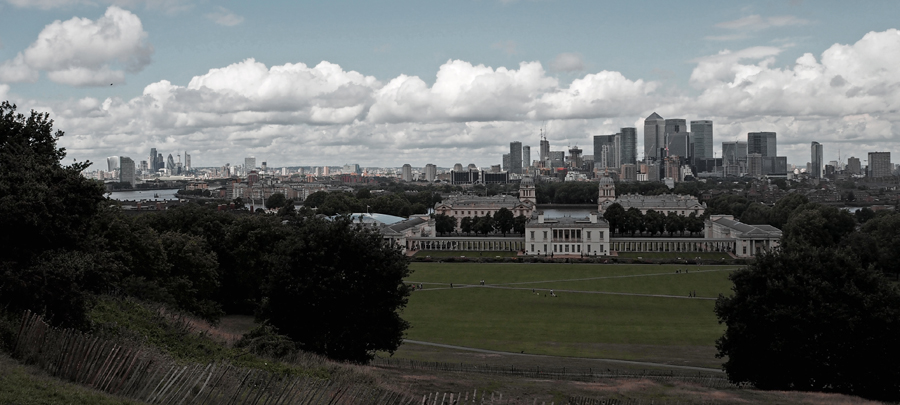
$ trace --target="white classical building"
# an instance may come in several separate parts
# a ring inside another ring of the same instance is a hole
[[[737,221],[730,215],[711,215],[705,224],[705,239],[730,239],[734,240],[732,253],[739,257],[749,257],[761,252],[770,250],[779,246],[779,242],[782,235],[782,231],[770,225],[751,225]]]
[[[598,216],[597,212],[591,212],[587,218],[560,217],[556,218],[545,218],[543,212],[538,212],[535,218],[528,222],[525,229],[525,248],[524,253],[528,255],[563,256],[597,256],[609,254],[609,224]]]
[[[663,214],[673,212],[678,215],[689,216],[692,212],[699,216],[703,215],[707,207],[705,203],[701,203],[696,197],[689,195],[667,194],[652,196],[647,196],[631,194],[616,196],[614,181],[607,176],[600,179],[598,190],[598,212],[602,214],[613,204],[618,203],[626,210],[633,208],[640,210],[642,214],[646,214],[650,209]]]
[[[457,218],[457,230],[459,230],[462,218],[467,217],[482,217],[488,214],[494,216],[501,208],[505,208],[512,212],[514,217],[523,216],[530,218],[536,206],[536,194],[534,182],[531,176],[525,176],[520,183],[519,194],[518,198],[507,195],[485,197],[465,194],[452,195],[445,200],[435,205],[434,210],[435,214],[441,214]]]

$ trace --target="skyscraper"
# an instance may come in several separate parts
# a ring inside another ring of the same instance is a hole
[[[877,178],[887,177],[891,176],[891,169],[890,152],[868,152],[868,164],[867,173],[868,177]]]
[[[573,147],[569,149],[569,167],[571,168],[580,169],[583,165],[582,153],[582,149],[578,148],[577,146],[573,146]]]
[[[129,183],[133,188],[135,184],[135,163],[130,157],[126,157],[122,156],[124,157],[119,157],[120,164],[119,181],[124,183],[125,182]]]
[[[120,165],[120,157],[118,156],[112,156],[107,158],[108,169],[109,173],[119,169]]]
[[[249,174],[252,171],[256,169],[256,158],[253,156],[249,157],[244,158],[244,170],[245,174]]]
[[[539,149],[539,158],[542,163],[549,167],[548,162],[550,158],[550,148],[549,141],[545,139],[541,139]]]
[[[858,175],[862,174],[860,161],[859,158],[854,157],[850,157],[848,160],[846,170],[848,174],[854,175]]]
[[[169,154],[167,159],[166,168],[169,172],[171,174],[176,174],[176,167],[174,159],[172,154]]]
[[[150,166],[149,169],[154,172],[158,170],[159,168],[157,165],[157,149],[155,148],[151,148],[150,153],[150,157],[148,161]]]
[[[522,147],[523,161],[524,168],[525,167],[530,167],[532,166],[530,146],[526,145]]]
[[[601,169],[618,168],[619,166],[618,151],[616,137],[621,135],[616,134],[612,135],[597,135],[593,137],[594,168]]]
[[[401,177],[403,181],[409,182],[412,181],[412,174],[411,165],[409,164],[404,164],[402,167]]]
[[[660,149],[664,148],[664,142],[666,121],[655,112],[644,120],[644,160],[648,162],[658,160],[661,158]],[[595,160],[597,159],[595,155]]]
[[[688,162],[690,158],[690,133],[685,131],[682,132],[666,133],[667,140],[666,149],[667,153],[667,157],[672,157],[676,156],[679,157],[682,164]]]
[[[522,143],[519,141],[514,141],[510,143],[510,156],[509,160],[510,170],[511,173],[522,173],[522,151]]]
[[[510,171],[510,154],[503,154],[502,157],[502,169],[505,171]]]
[[[619,143],[619,165],[632,164],[637,164],[637,135],[636,128],[632,127],[621,128],[621,139]]]
[[[425,178],[427,182],[434,182],[436,178],[436,165],[430,163],[425,165]]]
[[[185,151],[184,155],[185,157],[185,161],[184,166],[186,171],[190,171],[192,166],[191,165],[191,156]]]
[[[735,141],[737,142],[722,142],[722,163],[725,171],[725,175],[732,176],[738,176],[742,173],[746,172],[747,168],[748,150],[747,143],[745,142]]]
[[[759,154],[763,157],[773,157],[777,156],[776,139],[776,132],[749,132],[747,142],[748,150],[748,154]]]
[[[811,144],[811,157],[809,173],[809,177],[814,178],[822,178],[823,162],[823,145],[817,142],[813,141]]]
[[[665,134],[673,134],[677,133],[688,132],[687,124],[685,119],[664,119],[665,127]]]
[[[709,120],[697,120],[689,122],[691,126],[690,129],[690,142],[692,146],[692,155],[694,160],[707,159],[714,159],[713,146],[713,122]]]

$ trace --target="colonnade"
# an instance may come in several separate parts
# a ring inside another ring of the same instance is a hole
[[[733,239],[660,239],[638,238],[612,238],[610,242],[610,249],[619,252],[734,252],[737,240]]]
[[[408,241],[410,249],[415,250],[439,250],[462,251],[514,251],[523,250],[525,246],[524,238],[464,238],[441,237],[437,238],[412,238]]]

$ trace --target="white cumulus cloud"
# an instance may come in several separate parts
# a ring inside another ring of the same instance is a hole
[[[146,40],[147,35],[139,18],[130,12],[111,5],[104,15],[96,20],[76,17],[66,21],[56,21],[48,25],[40,32],[36,41],[17,57],[0,65],[0,80],[6,79],[10,82],[35,81],[39,71],[45,71],[50,79],[59,83],[75,86],[95,86],[123,82],[126,72],[133,73],[141,70],[150,63],[153,48]]]

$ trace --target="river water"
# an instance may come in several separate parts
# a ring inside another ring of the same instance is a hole
[[[164,189],[160,190],[141,190],[119,191],[109,192],[109,198],[122,201],[140,201],[144,200],[149,201],[156,201],[175,200],[179,199],[175,195],[179,189]]]

